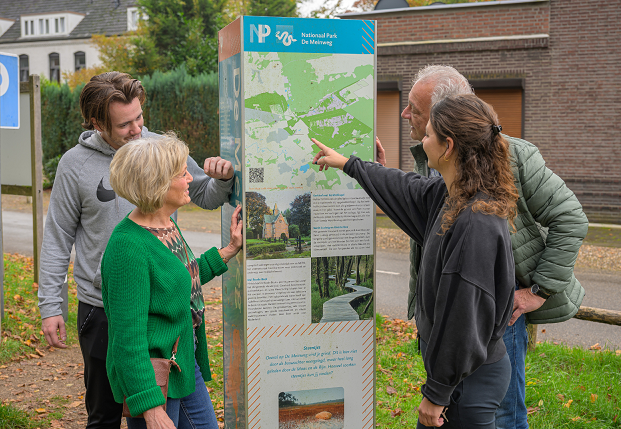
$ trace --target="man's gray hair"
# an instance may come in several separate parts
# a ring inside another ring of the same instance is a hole
[[[439,101],[449,96],[473,94],[472,88],[467,79],[454,68],[450,66],[440,65],[428,65],[418,71],[413,81],[413,85],[419,82],[433,82],[435,83],[431,99],[432,106]]]

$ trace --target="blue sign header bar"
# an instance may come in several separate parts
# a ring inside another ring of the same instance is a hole
[[[368,20],[351,20],[329,19],[265,17],[247,16],[243,18],[244,51],[259,52],[279,52],[349,54],[375,54],[375,22]]]

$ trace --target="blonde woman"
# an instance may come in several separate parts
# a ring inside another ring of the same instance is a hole
[[[109,339],[107,357],[107,371],[115,401],[122,403],[125,397],[132,416],[143,414],[144,418],[127,418],[129,428],[153,428],[194,427],[217,428],[217,422],[205,383],[211,379],[204,324],[204,306],[201,285],[227,271],[227,262],[237,254],[242,244],[242,222],[236,221],[242,207],[237,207],[231,219],[230,243],[222,249],[213,248],[196,258],[170,215],[190,201],[188,186],[193,179],[187,170],[188,147],[172,133],[160,138],[149,138],[128,142],[116,152],[110,168],[110,182],[117,195],[136,205],[135,209],[117,225],[109,240],[102,262],[102,292],[104,307],[109,323]],[[179,341],[176,361],[181,370],[171,369],[169,381],[168,397],[164,398],[155,378],[150,357],[169,358],[177,337]]]

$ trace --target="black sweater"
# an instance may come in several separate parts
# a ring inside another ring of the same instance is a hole
[[[447,188],[442,177],[431,178],[384,167],[352,156],[344,167],[344,172],[357,180],[374,202],[405,232],[423,247],[420,273],[418,278],[415,316],[418,332],[427,345],[424,363],[427,374],[427,380],[421,391],[433,404],[449,406],[451,393],[459,383],[482,365],[496,362],[504,356],[506,350],[502,337],[512,312],[515,281],[513,253],[506,219],[473,211],[469,206],[460,213],[448,231],[441,236],[442,211],[447,194]],[[471,202],[486,196],[478,194]]]

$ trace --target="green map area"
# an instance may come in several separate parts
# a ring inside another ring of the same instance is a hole
[[[359,188],[355,181],[339,171],[332,169],[322,172],[311,162],[318,149],[309,139],[315,138],[345,156],[355,155],[364,160],[373,160],[374,76],[373,55],[245,52],[245,67],[244,76],[246,152],[247,190],[290,189],[350,189]]]

